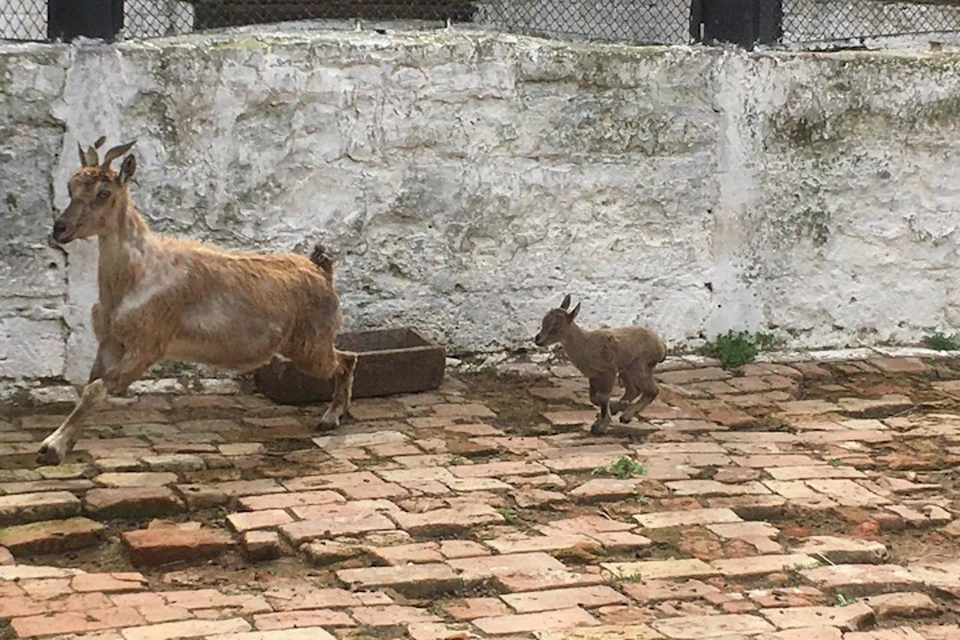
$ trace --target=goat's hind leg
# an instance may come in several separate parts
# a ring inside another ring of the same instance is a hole
[[[590,377],[590,399],[593,404],[599,407],[599,414],[597,419],[591,426],[591,433],[594,435],[602,435],[607,429],[611,423],[610,402],[610,398],[613,388],[616,375],[614,374]]]
[[[356,353],[334,350],[337,366],[333,379],[334,388],[331,405],[321,418],[319,426],[321,430],[332,430],[339,426],[341,417],[348,416],[351,403],[354,378],[358,357]]]
[[[620,417],[620,421],[625,424],[630,422],[635,415],[647,407],[655,400],[659,393],[659,388],[654,378],[652,372],[648,369],[644,368],[636,372],[632,372],[629,376],[635,379],[635,385],[640,391],[640,397],[627,408],[625,409]]]
[[[295,367],[306,374],[322,380],[333,380],[332,402],[322,417],[318,426],[319,430],[331,430],[339,426],[340,418],[348,414],[352,396],[353,379],[357,361],[357,353],[337,351],[333,346],[332,342],[324,339],[313,342],[285,355],[291,359]]]
[[[619,378],[621,383],[624,388],[624,395],[618,400],[610,403],[610,411],[611,415],[615,415],[625,410],[630,404],[640,393],[639,388],[630,376],[624,372],[619,372]]]

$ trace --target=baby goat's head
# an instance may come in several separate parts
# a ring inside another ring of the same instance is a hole
[[[69,204],[53,226],[52,239],[60,244],[66,244],[76,239],[89,237],[107,232],[117,225],[122,209],[126,206],[127,184],[136,169],[136,160],[131,154],[125,157],[118,172],[111,168],[112,161],[124,155],[133,145],[135,141],[109,149],[101,164],[96,150],[104,143],[106,137],[102,137],[85,150],[78,144],[81,166],[68,181]]]
[[[540,331],[534,339],[534,342],[539,346],[546,346],[559,341],[563,333],[564,329],[573,323],[580,310],[580,302],[572,311],[568,311],[571,299],[568,293],[564,298],[559,308],[551,309],[543,318]]]

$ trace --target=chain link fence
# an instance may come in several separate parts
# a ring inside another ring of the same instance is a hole
[[[699,38],[699,24],[691,28],[691,8],[713,1],[715,14],[730,15],[730,20],[743,20],[731,7],[741,4],[730,0],[113,0],[122,38],[140,39],[246,25],[310,21],[306,26],[330,26],[332,21],[403,22],[426,26],[448,25],[492,29],[533,35],[554,36],[639,44],[685,44]],[[960,0],[758,0],[762,3],[782,4],[782,44],[840,41],[899,35],[960,32]],[[56,0],[0,0],[0,39],[43,41],[49,38],[47,3]]]
[[[314,0],[124,0],[121,38],[150,38],[228,27],[298,21],[325,21],[412,22],[438,26],[451,25],[493,29],[535,35],[572,37],[639,44],[677,44],[689,42],[689,0]],[[0,38],[12,40],[47,40],[47,0],[0,0]]]
[[[902,1],[880,0],[783,0],[783,42],[797,44],[920,35],[927,34],[960,32],[960,0],[922,0]]]

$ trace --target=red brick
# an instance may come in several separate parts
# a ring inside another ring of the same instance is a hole
[[[312,609],[261,614],[254,616],[254,626],[259,630],[265,631],[298,628],[327,626],[332,627],[346,627],[355,626],[356,622],[345,612],[329,609]]]
[[[178,485],[177,489],[182,494],[190,508],[195,510],[225,505],[229,503],[234,499],[246,496],[285,492],[284,488],[271,479],[260,479],[258,480],[243,480],[204,484]]]
[[[441,619],[426,610],[410,606],[389,605],[352,608],[350,613],[356,621],[363,625],[372,626],[390,626],[421,622],[439,622]]]
[[[81,516],[69,519],[37,522],[0,529],[0,544],[6,547],[17,556],[23,556],[48,553],[56,553],[68,550],[73,550],[91,546],[97,543],[104,526]]]
[[[169,640],[198,637],[209,638],[218,634],[226,634],[246,632],[251,629],[250,625],[240,617],[221,620],[185,620],[124,629],[123,634],[124,640]]]
[[[544,552],[567,552],[576,549],[595,552],[599,551],[601,544],[592,538],[579,534],[555,533],[541,536],[528,536],[524,534],[519,534],[487,540],[487,544],[502,554],[513,554],[543,551]]]
[[[876,612],[877,616],[882,619],[892,617],[915,618],[936,616],[940,611],[940,607],[926,594],[915,592],[903,592],[899,593],[883,594],[863,599],[864,603]]]
[[[567,494],[575,500],[582,502],[615,501],[632,498],[638,494],[646,483],[642,480],[624,480],[609,478],[599,478],[588,480],[571,491]]]
[[[527,633],[539,631],[600,625],[598,621],[592,616],[581,608],[569,608],[538,613],[520,614],[488,618],[481,618],[473,620],[473,624],[485,633],[493,635],[501,635]]]
[[[657,560],[630,562],[601,563],[601,567],[607,571],[615,580],[621,577],[630,578],[637,576],[645,580],[652,580],[668,578],[685,578],[711,576],[718,575],[719,571],[699,559],[682,559],[678,560]]]
[[[594,608],[606,605],[623,604],[629,602],[624,596],[605,585],[581,587],[503,595],[501,599],[519,613],[529,613],[533,612],[577,607]]]
[[[469,506],[434,510],[421,513],[411,513],[399,511],[389,513],[390,517],[402,528],[412,535],[418,535],[434,537],[456,535],[477,526],[503,522],[503,516],[491,507],[480,502]]]
[[[159,592],[167,604],[193,611],[219,608],[232,610],[241,615],[245,615],[270,611],[271,608],[263,596],[257,593],[243,593],[229,594],[213,589],[199,589],[197,590]]]
[[[728,636],[734,638],[742,637],[736,634],[757,634],[775,630],[770,624],[758,616],[739,614],[730,614],[726,615],[695,615],[662,619],[651,623],[652,627],[669,638],[680,640],[699,640],[699,638]]]
[[[98,630],[136,626],[143,623],[143,619],[137,611],[131,608],[112,607],[101,609],[90,609],[83,611],[70,611],[52,614],[17,618],[12,619],[11,626],[20,638],[49,635],[83,633]]]
[[[156,488],[175,484],[177,480],[177,474],[170,472],[127,472],[117,473],[110,472],[101,474],[95,478],[95,482],[103,487],[114,488],[140,488],[149,487]]]
[[[299,547],[302,543],[319,538],[328,538],[353,535],[374,531],[390,530],[395,528],[394,523],[383,514],[372,510],[368,511],[345,511],[342,514],[290,523],[280,527],[281,533],[295,546]]]
[[[770,490],[758,482],[754,482],[739,484],[726,484],[711,480],[682,480],[665,483],[667,487],[676,495],[683,496],[698,496],[702,497],[713,496],[758,495],[769,494]]]
[[[319,588],[305,582],[271,589],[264,594],[275,610],[280,611],[287,611],[309,609],[325,609],[358,606],[366,604],[361,597],[371,594],[353,593],[342,589],[332,588]],[[391,603],[389,598],[385,604]]]
[[[898,565],[862,565],[840,565],[821,567],[802,571],[801,575],[819,588],[832,592],[842,593],[848,597],[857,597],[895,591],[910,591],[921,585],[922,580],[906,568]]]
[[[77,575],[71,579],[71,588],[78,592],[93,592],[116,593],[139,591],[146,587],[147,580],[142,574],[135,572],[127,572],[125,573],[90,573]]]
[[[473,557],[485,555],[490,555],[490,550],[480,543],[467,540],[445,540],[440,542],[440,551],[444,558],[451,559]]]
[[[790,569],[815,567],[820,563],[812,557],[801,554],[790,554],[786,555],[766,555],[750,557],[730,558],[716,560],[710,563],[723,577],[733,577],[737,578],[766,575],[780,572]]]
[[[235,544],[232,538],[223,532],[208,529],[188,530],[171,527],[162,527],[122,533],[122,537],[128,549],[131,561],[137,565],[155,566],[180,561],[201,561],[219,555]]]
[[[429,597],[452,592],[461,586],[461,580],[447,564],[435,563],[392,567],[371,567],[336,571],[337,578],[354,590],[360,588],[366,589],[388,587],[411,597]]]
[[[712,594],[720,593],[718,588],[697,580],[688,580],[681,582],[651,579],[642,581],[638,583],[622,582],[618,586],[636,601],[643,604],[671,600],[679,601],[700,599]]]
[[[242,509],[249,510],[284,509],[293,507],[317,505],[345,502],[345,498],[335,491],[322,490],[309,491],[250,496],[240,498],[239,505]]]
[[[249,530],[271,528],[292,522],[293,518],[285,511],[281,509],[270,509],[251,512],[246,512],[234,513],[227,516],[227,520],[233,530],[239,533],[243,533]]]
[[[695,509],[679,511],[658,512],[633,516],[641,526],[648,529],[656,529],[673,527],[742,522],[741,518],[734,511],[724,508],[719,509]]]
[[[134,487],[132,488],[104,489],[94,489],[87,492],[84,498],[84,511],[99,520],[120,518],[138,520],[160,517],[183,511],[185,505],[168,487]]]
[[[509,613],[508,607],[499,598],[471,598],[449,601],[440,606],[454,619],[460,621],[466,621],[478,618],[503,616]]]
[[[539,475],[549,472],[543,465],[530,461],[503,461],[482,464],[462,465],[451,467],[450,472],[455,476],[461,478],[482,478],[480,477]]]
[[[79,515],[81,508],[80,500],[71,493],[62,491],[39,493],[30,493],[5,496],[0,496],[0,527],[46,520],[54,520],[67,518]]]
[[[248,559],[252,561],[260,561],[271,560],[279,557],[282,553],[279,534],[274,531],[253,530],[244,533],[242,542],[245,554]]]
[[[821,625],[836,627],[846,631],[856,631],[874,622],[874,614],[870,607],[860,601],[844,606],[833,606],[793,607],[761,610],[761,614],[780,629],[803,628]]]

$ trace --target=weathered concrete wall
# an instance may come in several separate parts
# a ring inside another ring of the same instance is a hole
[[[146,44],[84,46],[20,45],[0,48],[0,262],[7,284],[0,293],[0,376],[86,376],[94,348],[87,315],[95,293],[95,241],[73,243],[66,254],[44,242],[57,208],[66,205],[65,181],[77,165],[76,143],[107,133],[112,141],[137,138],[139,171],[133,194],[155,228],[240,247],[273,250],[305,249],[320,237],[337,253],[347,326],[352,329],[412,324],[457,352],[528,347],[542,313],[568,291],[583,300],[584,325],[648,322],[677,347],[729,328],[771,329],[797,347],[913,342],[932,329],[960,325],[956,159],[960,149],[960,56],[944,54],[755,54],[705,49],[576,45],[506,36],[442,32],[385,36],[370,33],[276,34],[241,40],[195,36]]]

